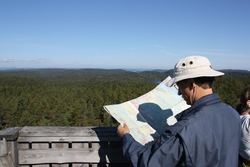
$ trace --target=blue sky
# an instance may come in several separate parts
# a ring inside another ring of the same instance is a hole
[[[0,0],[0,67],[5,68],[115,68],[160,69],[171,69],[180,58],[191,55],[203,55],[208,57],[211,61],[214,67],[218,69],[241,69],[250,70],[249,60],[250,56],[250,0],[15,0]]]

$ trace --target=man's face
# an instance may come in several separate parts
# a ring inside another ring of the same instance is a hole
[[[189,80],[184,80],[186,81],[181,81],[176,83],[179,89],[178,92],[179,95],[182,95],[183,99],[185,100],[188,105],[190,105],[194,102],[193,101],[191,97],[193,97],[192,82]]]
[[[250,100],[247,100],[246,104],[247,102],[247,107],[250,108]]]

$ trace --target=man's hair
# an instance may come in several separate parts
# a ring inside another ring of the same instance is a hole
[[[246,103],[249,99],[250,101],[250,86],[247,86],[242,92],[240,98],[240,104],[237,105],[236,109],[239,113],[240,114],[246,111],[247,109],[247,105]]]
[[[198,85],[204,89],[212,88],[213,84],[215,80],[215,77],[199,77],[197,78],[193,78],[194,83]]]
[[[181,84],[185,84],[189,87],[191,88],[193,85],[193,83],[197,84],[199,86],[204,89],[207,89],[212,88],[214,80],[215,80],[215,77],[196,77],[198,78],[187,79],[177,82],[178,85],[178,83]]]
[[[250,101],[250,86],[247,87],[243,90],[241,94],[240,101],[242,103],[246,103],[249,99]]]

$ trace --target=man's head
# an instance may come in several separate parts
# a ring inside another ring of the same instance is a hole
[[[224,73],[217,71],[216,71],[212,69],[210,61],[205,57],[199,56],[190,56],[180,60],[175,66],[174,73],[174,77],[172,80],[172,84],[176,83],[179,88],[179,93],[182,94],[183,98],[186,100],[187,104],[192,104],[199,99],[204,96],[212,93],[212,85],[215,77],[221,76],[225,74]]]
[[[243,115],[246,114],[250,114],[250,86],[246,87],[242,92],[240,98],[240,103],[237,107],[237,112],[238,110],[239,114]]]
[[[182,96],[187,103],[187,104],[191,105],[196,101],[202,97],[209,94],[213,93],[212,86],[215,79],[214,77],[197,77],[199,78],[187,79],[179,81],[176,83],[179,89],[178,92],[179,95],[183,95]]]

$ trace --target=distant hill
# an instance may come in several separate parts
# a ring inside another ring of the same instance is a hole
[[[246,70],[237,70],[229,69],[220,70],[226,74],[235,75],[249,75],[250,73],[250,71]]]
[[[153,81],[162,80],[168,76],[172,76],[173,72],[173,69],[167,70],[156,69],[154,70],[137,70],[139,71],[131,70],[131,71],[127,69],[126,70],[120,69],[6,69],[4,70],[0,70],[0,74],[2,75],[6,75],[24,77],[36,77],[46,79],[73,78],[75,79],[79,78],[88,80],[91,79],[100,79],[109,80],[107,79],[115,80],[136,79],[140,80]],[[244,70],[222,69],[224,70],[219,70],[221,71],[228,75],[250,75],[250,71]]]
[[[0,71],[0,75],[31,78],[35,77],[36,78],[50,80],[58,80],[58,81],[62,80],[70,82],[70,81],[74,81],[74,82],[91,80],[94,81],[102,80],[103,81],[116,81],[139,80],[147,82],[153,82],[157,81],[162,80],[169,75],[170,75],[171,71],[171,70],[167,71],[162,70],[144,71],[135,71],[137,72],[120,69],[13,69],[11,70],[4,70]]]

